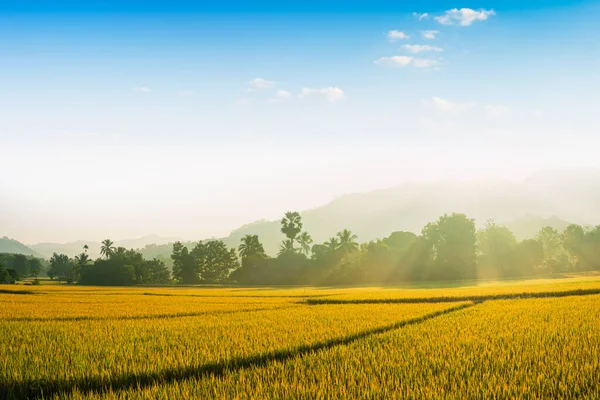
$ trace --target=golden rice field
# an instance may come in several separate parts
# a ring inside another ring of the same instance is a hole
[[[600,398],[600,277],[544,280],[449,288],[110,288],[52,285],[29,286],[0,285],[0,399],[40,398],[57,399],[181,399],[234,398],[377,399],[400,398],[446,399],[529,398]]]

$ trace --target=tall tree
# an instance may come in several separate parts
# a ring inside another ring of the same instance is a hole
[[[297,240],[300,246],[301,251],[305,254],[307,255],[310,253],[311,249],[311,245],[313,241],[310,235],[306,232],[303,232],[299,235]]]
[[[568,270],[570,267],[569,258],[567,253],[563,246],[563,239],[560,234],[555,228],[548,226],[542,228],[536,237],[537,240],[542,244],[544,253],[544,260],[543,265],[546,270],[550,272],[559,272]]]
[[[292,251],[294,250],[294,242],[297,236],[302,230],[302,223],[300,214],[297,212],[286,212],[284,217],[281,221],[281,232],[287,237],[289,242],[289,246]]]
[[[75,257],[75,263],[74,274],[77,278],[81,276],[81,272],[85,265],[87,265],[89,261],[91,261],[89,255],[85,252],[85,248],[83,252]]]
[[[50,267],[47,274],[51,277],[56,277],[60,280],[71,281],[74,277],[74,263],[67,255],[54,253],[50,260]]]
[[[333,237],[324,243],[324,245],[327,249],[327,251],[330,255],[334,253],[339,249],[340,245],[338,238],[334,237]]]
[[[28,260],[29,264],[29,276],[36,277],[39,275],[42,268],[42,264],[39,258],[31,258]]]
[[[246,235],[241,239],[241,243],[238,247],[239,254],[243,264],[245,260],[250,260],[255,259],[262,258],[266,257],[265,251],[263,246],[260,241],[258,235]]]
[[[497,272],[496,276],[505,277],[521,275],[519,271],[515,269],[515,262],[517,241],[513,233],[506,227],[498,225],[492,221],[488,221],[485,227],[478,232],[478,239],[480,255],[479,259],[481,268],[488,271]]]
[[[440,217],[436,222],[427,224],[423,229],[422,235],[427,244],[429,253],[433,261],[432,269],[430,270],[426,279],[439,280],[476,279],[476,271],[477,244],[475,222],[464,214],[454,213]]]
[[[214,240],[203,245],[197,253],[193,252],[199,255],[197,262],[200,267],[200,276],[202,281],[206,283],[222,283],[226,281],[232,271],[238,267],[238,261],[235,249],[228,249],[224,242],[220,240]]]
[[[199,283],[199,267],[190,253],[189,254],[188,248],[178,241],[173,244],[173,251],[171,257],[173,261],[173,277],[178,280],[179,283],[188,284]]]
[[[106,239],[102,241],[101,249],[100,251],[101,255],[108,259],[116,250],[114,246],[114,241],[113,243],[110,239]]]
[[[339,249],[345,254],[347,254],[358,250],[359,246],[358,241],[357,243],[358,236],[354,234],[348,229],[344,229],[343,231],[336,233],[339,240]]]

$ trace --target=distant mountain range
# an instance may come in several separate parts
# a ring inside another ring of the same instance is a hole
[[[21,254],[43,258],[43,255],[33,250],[29,247],[13,239],[6,237],[2,237],[0,240],[0,253],[6,253]]]
[[[388,236],[391,232],[401,230],[419,233],[424,225],[435,220],[444,213],[461,212],[476,220],[478,226],[484,225],[487,220],[492,219],[511,228],[519,239],[534,237],[541,227],[549,225],[562,230],[570,223],[585,225],[600,225],[600,169],[571,170],[546,171],[519,182],[513,182],[500,180],[479,182],[439,182],[407,183],[391,188],[364,193],[345,195],[321,207],[301,212],[304,229],[310,233],[315,242],[323,242],[344,228],[350,229],[359,236],[360,241],[367,241]],[[268,253],[275,254],[282,239],[279,221],[258,221],[235,230],[224,241],[230,245],[237,245],[245,234],[258,234]]]
[[[97,258],[100,254],[101,243],[97,241],[90,241],[81,240],[73,242],[65,243],[61,244],[57,243],[41,243],[28,246],[30,248],[47,258],[51,257],[54,252],[59,253],[66,254],[71,257],[81,253],[83,250],[83,246],[87,244],[89,248],[88,252],[92,258]],[[163,237],[156,235],[150,235],[135,239],[117,240],[114,241],[114,246],[119,247],[131,248],[138,249],[150,244],[154,244],[161,245],[177,241],[182,239],[175,237]]]
[[[520,240],[532,237],[544,226],[552,226],[562,231],[570,222],[585,225],[600,225],[600,169],[577,169],[548,171],[534,175],[520,182],[499,180],[479,182],[436,182],[406,183],[391,188],[364,193],[344,195],[321,207],[301,212],[304,228],[313,238],[315,243],[323,242],[346,227],[358,235],[361,242],[386,237],[393,231],[408,231],[419,233],[423,227],[445,213],[462,212],[475,219],[479,227],[491,219],[510,228]],[[283,239],[279,221],[267,221],[261,220],[238,228],[223,240],[231,247],[238,247],[241,238],[247,234],[258,234],[268,254],[276,254]],[[42,243],[29,246],[29,250],[48,257],[55,251],[73,256],[80,253],[84,244],[90,246],[89,254],[93,257],[99,256],[100,242],[79,241],[65,244]],[[140,239],[116,241],[115,245],[130,248],[141,248],[150,244],[145,250],[146,256],[170,256],[170,243],[180,239],[148,236]]]

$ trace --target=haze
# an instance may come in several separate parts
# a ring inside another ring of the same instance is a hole
[[[277,219],[287,210],[303,210],[320,206],[341,195],[389,187],[408,181],[475,180],[489,183],[502,179],[519,181],[540,170],[587,167],[600,168],[597,110],[600,103],[600,52],[597,2],[551,2],[525,6],[510,2],[485,2],[471,11],[451,11],[457,4],[430,1],[420,10],[389,4],[385,14],[359,7],[343,14],[317,4],[254,10],[252,17],[189,5],[155,14],[131,14],[113,4],[68,7],[54,12],[21,13],[17,5],[0,5],[0,233],[26,242],[119,239],[155,234],[193,239],[224,236],[241,225],[260,219]]]

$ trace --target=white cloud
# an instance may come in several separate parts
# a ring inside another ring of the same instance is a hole
[[[439,111],[449,113],[456,113],[466,111],[472,109],[475,105],[475,103],[461,102],[455,102],[437,97],[433,97],[432,99],[424,102],[425,104],[430,106],[434,108]]]
[[[270,81],[262,78],[255,78],[248,82],[252,89],[259,90],[269,89],[273,87],[276,83],[274,81]]]
[[[278,90],[276,93],[275,97],[270,100],[273,102],[280,102],[290,98],[292,95],[292,93],[288,91],[284,90]]]
[[[440,63],[438,60],[430,59],[415,58],[413,61],[412,65],[416,68],[427,68],[436,67],[440,65]]]
[[[494,117],[498,117],[503,115],[507,113],[509,109],[505,106],[501,105],[486,105],[485,107],[485,111],[488,116]]]
[[[417,54],[423,52],[442,52],[443,50],[442,48],[434,46],[426,45],[413,45],[407,44],[402,46],[403,48],[412,53]]]
[[[416,68],[425,68],[434,67],[440,65],[440,63],[438,60],[430,59],[416,58],[409,56],[394,56],[390,57],[382,57],[374,62],[376,64],[391,67],[403,67],[412,66]]]
[[[410,36],[403,32],[395,30],[392,30],[387,33],[387,36],[390,41],[401,40],[405,40],[410,38]]]
[[[247,106],[251,104],[252,104],[252,100],[248,98],[241,98],[236,101],[236,104],[240,106]]]
[[[408,66],[412,62],[414,58],[409,56],[394,56],[390,57],[382,57],[374,62],[377,64],[385,66],[402,67]]]
[[[151,92],[151,89],[149,87],[143,86],[136,86],[138,87],[134,87],[132,90],[136,92],[149,93]]]
[[[473,22],[478,21],[483,21],[487,19],[491,16],[495,15],[495,10],[483,10],[485,9],[475,10],[467,8],[463,8],[459,9],[455,8],[447,11],[443,15],[433,18],[439,23],[445,25],[451,25],[470,26]]]
[[[423,13],[413,12],[413,16],[417,18],[420,21],[424,19],[428,19],[429,18],[429,14],[427,13]]]
[[[439,31],[435,30],[425,30],[421,32],[422,37],[426,39],[436,39],[436,35],[439,34]]]
[[[345,94],[343,90],[337,87],[329,87],[320,89],[310,88],[305,87],[301,91],[298,97],[302,99],[315,96],[320,96],[324,97],[328,102],[334,102],[345,99]]]

